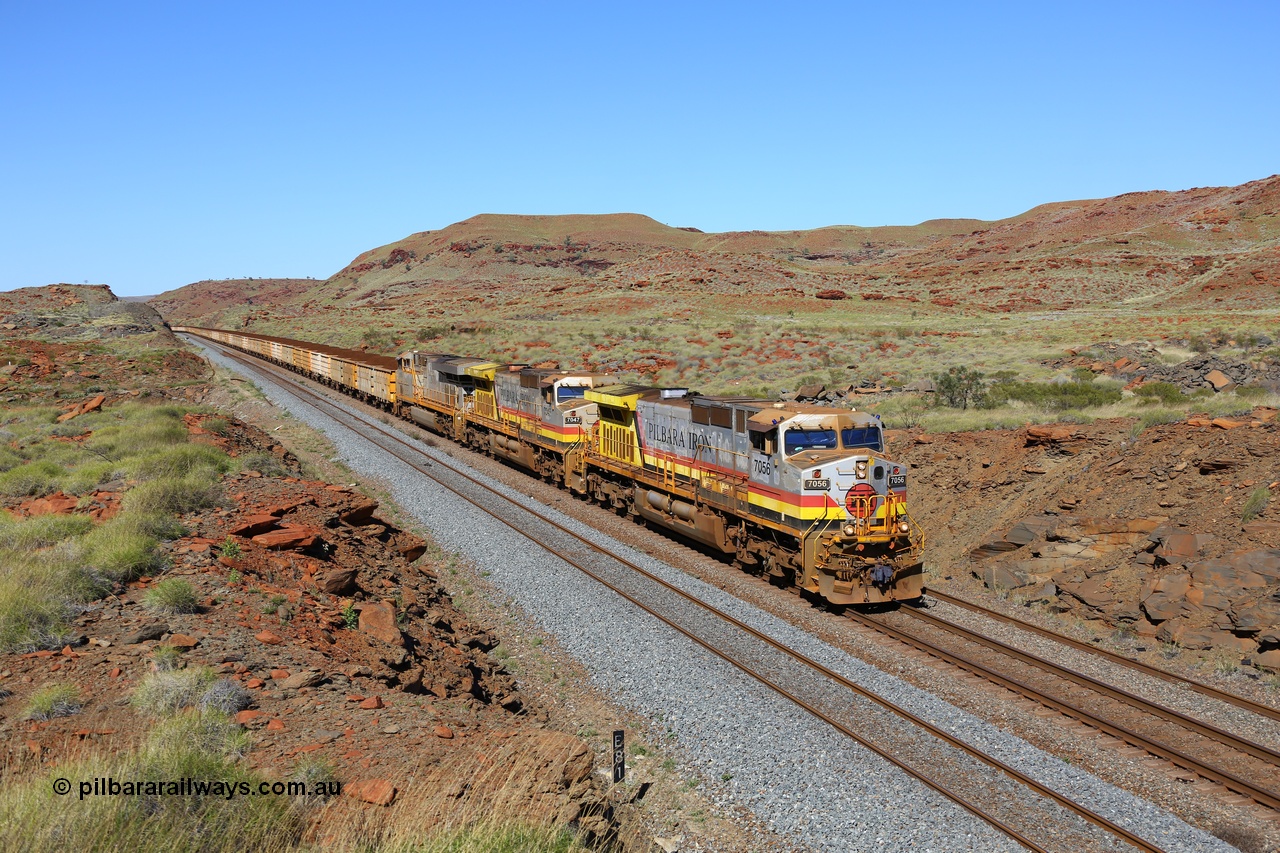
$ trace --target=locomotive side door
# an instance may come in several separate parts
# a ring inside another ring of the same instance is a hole
[[[779,481],[778,450],[778,429],[774,426],[767,430],[751,429],[749,433],[751,448],[751,466],[750,479],[756,482],[777,486]]]

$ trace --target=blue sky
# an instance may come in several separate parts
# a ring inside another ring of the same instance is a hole
[[[38,3],[0,0],[0,290],[65,281],[109,284],[119,295],[155,293],[204,278],[331,275],[361,251],[481,213],[643,213],[669,224],[711,231],[915,223],[941,217],[1003,218],[1047,202],[1143,190],[1238,184],[1280,172],[1280,2],[799,4],[725,3]]]

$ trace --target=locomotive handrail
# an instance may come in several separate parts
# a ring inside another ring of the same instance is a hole
[[[715,455],[714,460],[703,460],[719,468],[725,468],[720,462],[720,453],[734,457],[732,469],[734,474],[741,474],[744,479],[749,479],[751,469],[750,465],[751,459],[749,454],[705,444],[698,444],[694,452],[693,460],[696,465],[705,451],[713,451]],[[709,472],[718,476],[722,476],[720,471]],[[738,463],[740,458],[742,462],[742,469]],[[699,469],[701,473],[708,473],[703,469]]]

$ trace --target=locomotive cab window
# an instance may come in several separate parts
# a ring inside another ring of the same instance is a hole
[[[809,450],[837,449],[837,432],[833,429],[812,429],[794,428],[786,431],[784,437],[784,451],[787,456]]]
[[[437,374],[441,382],[457,386],[462,388],[466,394],[471,394],[475,389],[475,382],[473,377],[453,375],[437,371]]]
[[[753,449],[761,453],[771,456],[776,453],[777,447],[777,430],[773,429],[766,431],[761,431],[751,430],[749,434],[751,443]]]
[[[626,426],[630,426],[630,414],[627,409],[601,404],[598,407],[600,417],[604,420]]]
[[[872,426],[870,427],[849,427],[841,430],[841,443],[843,448],[850,449],[866,448],[876,451],[883,451],[881,432],[879,428]]]
[[[556,392],[556,403],[562,403],[571,400],[584,398],[585,391],[588,390],[586,386],[560,386]]]

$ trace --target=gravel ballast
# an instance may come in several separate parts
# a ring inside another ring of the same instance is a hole
[[[257,374],[253,377],[270,401],[328,437],[343,461],[359,474],[383,481],[401,509],[419,518],[441,546],[459,552],[489,575],[488,579],[592,672],[594,680],[626,706],[650,718],[682,747],[691,765],[726,804],[746,806],[786,839],[785,845],[823,850],[1017,850],[1017,844],[670,629],[515,533]],[[893,702],[908,709],[1170,851],[1231,850],[1228,845],[1161,810],[823,642],[781,620],[627,547],[610,543],[609,548]],[[538,510],[585,536],[599,539],[601,534],[547,507]],[[243,374],[240,366],[205,346],[206,355],[223,367]],[[527,504],[527,495],[492,481],[492,487]],[[457,466],[442,450],[419,445],[428,454]]]

